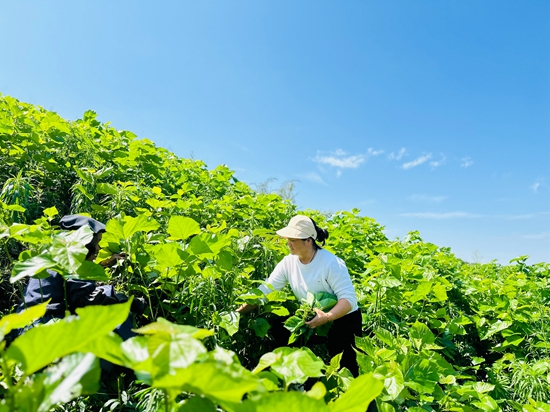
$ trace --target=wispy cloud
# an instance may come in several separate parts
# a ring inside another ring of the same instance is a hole
[[[353,169],[357,168],[362,164],[370,157],[378,156],[384,153],[384,150],[371,148],[368,148],[366,153],[355,154],[353,155],[349,154],[340,148],[330,154],[323,154],[318,151],[316,157],[312,160],[318,163],[328,165],[337,168],[337,176],[342,175],[342,169]]]
[[[397,153],[392,152],[388,155],[388,159],[393,160],[399,160],[406,154],[406,150],[405,148],[401,148]]]
[[[408,197],[411,201],[415,202],[434,203],[439,203],[448,198],[448,196],[432,196],[426,195],[416,194]]]
[[[310,172],[300,176],[309,181],[327,186],[326,182],[324,181],[320,175],[314,172]]]
[[[440,160],[436,161],[432,161],[431,160],[430,165],[432,168],[433,169],[437,168],[444,164],[445,164],[446,158],[443,154],[442,157]]]
[[[537,218],[543,216],[550,215],[550,212],[539,212],[535,213],[531,213],[518,215],[500,215],[496,217],[502,218],[508,220],[527,220]]]
[[[408,217],[421,218],[437,220],[449,219],[470,218],[479,218],[483,215],[469,213],[467,212],[458,211],[456,212],[450,212],[438,213],[430,212],[408,213],[404,213],[399,216]]]
[[[362,154],[353,155],[349,155],[341,149],[339,149],[334,152],[328,155],[322,155],[318,152],[316,156],[313,160],[314,161],[321,164],[325,164],[342,169],[352,168],[356,168],[360,166],[366,159],[366,155]]]
[[[367,156],[369,157],[373,156],[372,157],[378,156],[384,153],[384,150],[378,149],[380,150],[376,150],[372,148],[368,148],[367,152]]]
[[[539,240],[547,238],[550,238],[550,232],[541,232],[543,233],[534,234],[522,235],[521,237],[525,239]]]
[[[548,183],[547,185],[544,178],[538,178],[536,182],[532,185],[531,184],[530,189],[535,193],[539,193],[540,189],[545,188],[549,188]]]
[[[460,167],[465,168],[467,168],[473,165],[474,162],[473,161],[471,158],[472,157],[463,157],[462,160]]]
[[[416,167],[424,163],[430,159],[431,159],[432,155],[433,154],[429,153],[421,156],[410,162],[404,163],[401,167],[406,170],[411,168]]]

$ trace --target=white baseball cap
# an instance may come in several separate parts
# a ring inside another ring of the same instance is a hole
[[[302,215],[295,215],[289,222],[287,226],[275,232],[280,236],[286,238],[306,239],[310,238],[317,239],[317,233],[314,226],[312,221],[309,217]]]

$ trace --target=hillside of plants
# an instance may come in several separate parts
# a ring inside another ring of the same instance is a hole
[[[379,411],[550,411],[550,263],[526,264],[528,256],[519,256],[507,265],[468,263],[456,258],[450,249],[425,242],[414,228],[404,239],[388,239],[378,222],[356,210],[332,212],[302,209],[275,193],[263,193],[242,182],[224,164],[210,170],[201,160],[182,158],[128,131],[121,131],[98,121],[93,111],[86,111],[80,120],[68,121],[51,112],[0,94],[0,270],[2,277],[0,300],[0,411],[96,411],[363,412],[373,402]],[[361,376],[355,378],[339,364],[339,356],[330,359],[322,345],[304,346],[300,340],[287,347],[275,347],[269,330],[273,319],[294,314],[300,304],[287,289],[264,296],[257,288],[288,250],[286,244],[274,234],[296,213],[306,214],[331,233],[325,247],[345,260],[357,292],[363,319],[363,336],[356,341]],[[115,286],[117,291],[132,297],[127,303],[107,306],[89,306],[40,326],[30,326],[46,312],[45,303],[16,312],[29,277],[47,277],[46,269],[54,269],[66,279],[91,279]],[[58,221],[64,214],[89,214],[107,225],[97,262],[122,251],[128,257],[109,270],[84,259],[92,233],[88,228],[71,232],[59,230]],[[133,298],[145,301],[145,313],[134,317],[136,336],[124,341],[112,330],[127,318]],[[259,304],[259,309],[242,316],[235,310],[244,302]],[[116,366],[114,375],[101,370],[104,360]],[[21,329],[25,331],[13,340],[13,331]]]

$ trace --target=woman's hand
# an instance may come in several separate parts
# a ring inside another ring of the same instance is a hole
[[[329,312],[324,312],[317,308],[313,308],[317,315],[310,321],[304,323],[311,328],[315,328],[323,325],[330,321],[333,321],[340,318],[348,313],[351,309],[351,305],[345,298],[341,298],[338,302]]]
[[[122,253],[114,253],[111,257],[100,262],[101,263],[99,264],[105,268],[109,268],[113,266],[119,261],[125,259],[128,255],[124,252],[120,252]]]
[[[316,316],[311,320],[304,323],[310,328],[316,328],[325,324],[331,321],[332,316],[331,312],[326,313],[321,310],[317,308],[312,308],[316,311]]]

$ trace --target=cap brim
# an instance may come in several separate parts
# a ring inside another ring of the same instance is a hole
[[[285,238],[306,239],[312,236],[306,234],[306,233],[293,228],[286,227],[277,231],[276,230],[276,234],[280,236]]]

